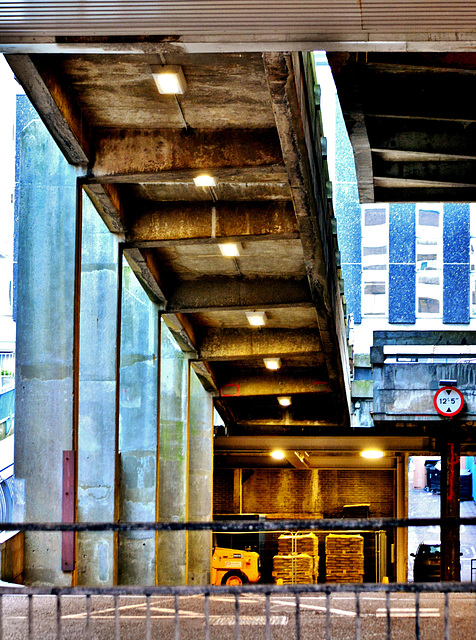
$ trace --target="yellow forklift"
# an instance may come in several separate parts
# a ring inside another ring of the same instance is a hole
[[[219,547],[215,547],[213,552],[211,574],[211,585],[240,585],[259,582],[260,577],[260,557],[257,552],[245,551]]]

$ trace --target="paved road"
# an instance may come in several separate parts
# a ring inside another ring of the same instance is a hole
[[[145,598],[126,596],[118,598],[117,613],[113,597],[91,597],[89,621],[84,596],[63,596],[61,600],[61,631],[59,637],[65,640],[116,640],[120,639],[183,640],[206,639],[204,598],[200,596],[181,597],[179,601],[179,625],[175,627],[176,612],[174,598],[166,596],[154,596],[149,600],[150,620],[147,624],[147,604]],[[240,626],[237,634],[234,596],[211,596],[209,604],[209,640],[253,640],[266,639],[266,608],[264,595],[245,594],[241,597],[239,606]],[[32,614],[30,623],[28,598],[24,596],[5,596],[3,600],[3,640],[57,640],[56,598],[51,596],[35,596],[32,600]],[[360,637],[365,640],[386,638],[387,620],[385,593],[368,593],[360,596]],[[355,638],[357,621],[355,597],[351,594],[337,594],[331,597],[330,606],[331,615],[330,636],[331,640],[351,640]],[[302,640],[326,639],[326,595],[303,595],[300,602],[300,627]],[[390,603],[391,637],[400,640],[415,639],[416,611],[415,595],[410,594],[392,594]],[[473,595],[456,594],[450,596],[450,640],[464,640],[474,638],[475,620],[475,599]],[[295,597],[273,595],[270,602],[270,638],[274,640],[296,638]],[[420,638],[445,639],[444,597],[438,594],[423,594],[420,598]],[[149,625],[150,635],[146,632]]]

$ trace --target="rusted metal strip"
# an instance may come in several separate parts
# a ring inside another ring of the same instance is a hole
[[[62,497],[62,518],[64,523],[74,523],[75,517],[76,458],[76,454],[73,449],[68,451],[63,451],[63,474]],[[63,531],[62,536],[62,570],[70,572],[74,570],[75,562],[75,532],[71,531]]]

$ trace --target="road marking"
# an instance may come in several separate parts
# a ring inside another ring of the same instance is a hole
[[[409,618],[416,618],[416,608],[400,608],[390,607],[390,617]],[[421,608],[419,613],[419,617],[423,618],[434,617],[440,617],[440,612],[438,608]],[[376,617],[387,617],[387,610],[384,608],[379,608],[376,613]]]
[[[300,609],[306,609],[310,610],[326,612],[328,608],[321,606],[313,605],[302,603],[300,603]],[[337,615],[341,615],[351,617],[355,617],[357,613],[350,611],[333,608],[330,608],[330,612]],[[276,605],[289,606],[295,607],[296,605],[295,601],[287,601],[277,600],[273,598],[272,601],[272,605]]]
[[[266,626],[266,616],[239,616],[239,622],[240,626]],[[211,617],[210,621],[211,625],[222,626],[233,626],[236,624],[236,620],[235,616],[220,616],[214,619]],[[283,626],[287,625],[288,621],[287,616],[270,616],[269,621],[270,625],[274,626],[278,625]]]

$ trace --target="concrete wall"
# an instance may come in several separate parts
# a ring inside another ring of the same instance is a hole
[[[72,449],[72,384],[75,206],[76,171],[66,163],[41,121],[35,120],[26,126],[20,137],[17,179],[21,182],[18,204],[19,215],[18,230],[18,288],[15,453],[15,481],[16,517],[30,521],[61,521],[62,451]],[[25,536],[25,581],[31,584],[46,584],[69,585],[71,575],[61,572],[61,533],[29,534]]]

